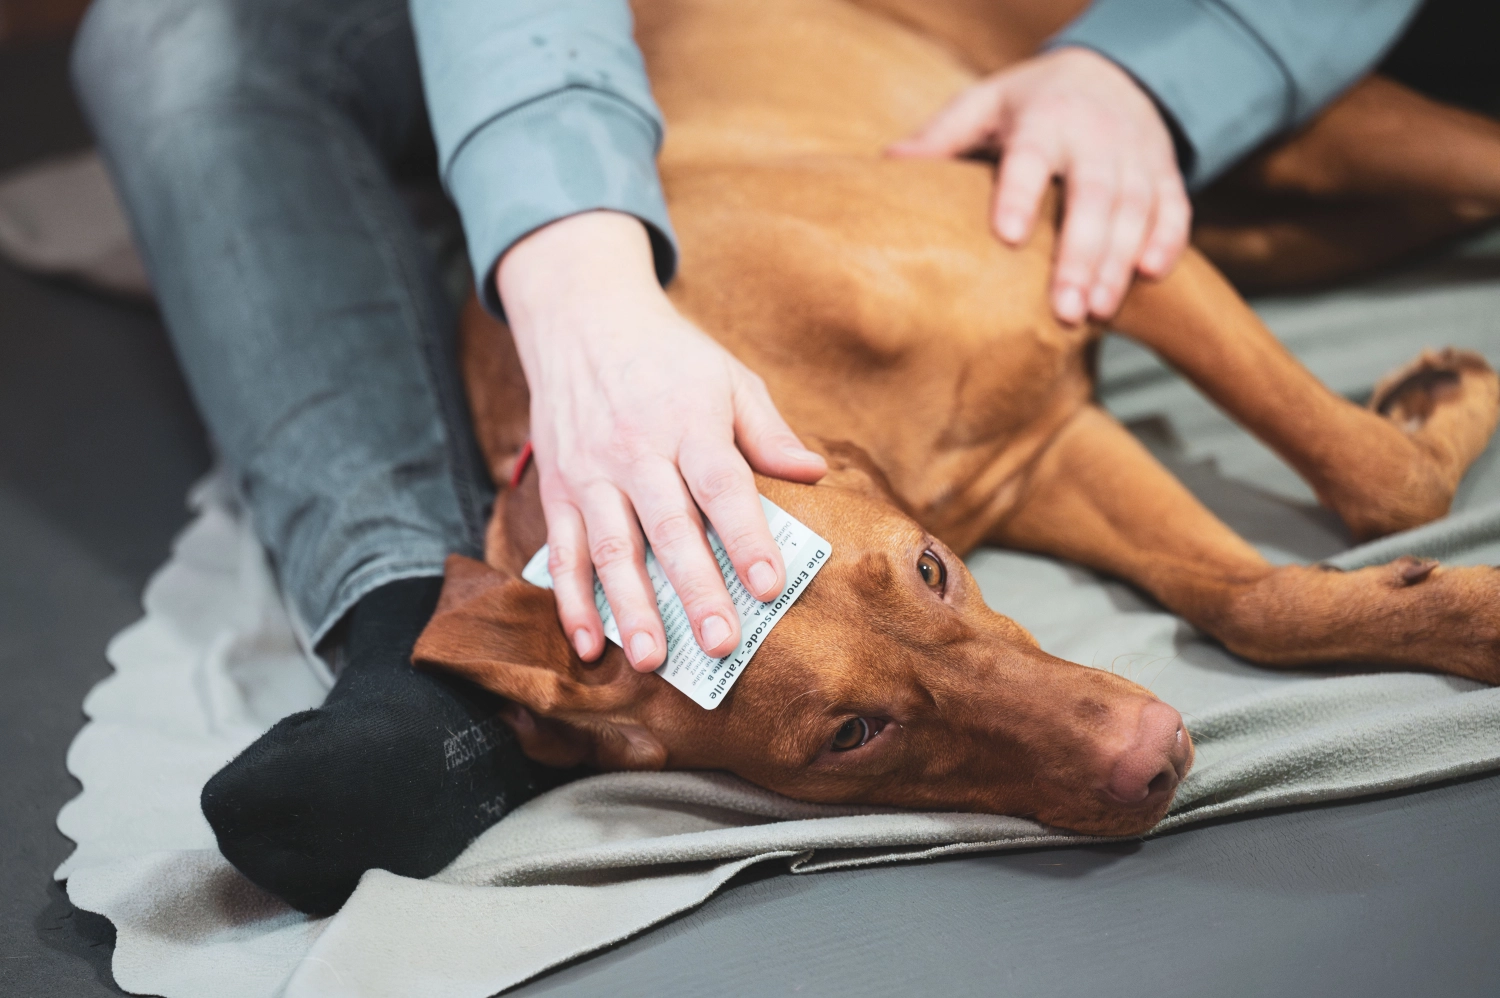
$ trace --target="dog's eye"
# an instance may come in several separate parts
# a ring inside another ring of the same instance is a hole
[[[865,744],[871,736],[872,732],[871,726],[867,719],[860,717],[848,720],[841,726],[835,734],[832,743],[832,749],[836,752],[848,751],[859,747]]]
[[[946,583],[946,568],[943,562],[929,550],[923,552],[917,563],[917,567],[926,587],[941,595],[944,591]]]

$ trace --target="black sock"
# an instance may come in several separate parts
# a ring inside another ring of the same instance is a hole
[[[423,578],[392,582],[366,595],[348,615],[346,664],[323,707],[286,717],[207,782],[200,802],[225,857],[254,882],[305,913],[327,914],[341,907],[366,869],[379,868],[410,877],[430,877],[458,855],[475,837],[514,807],[571,776],[526,760],[508,727],[496,717],[500,699],[458,677],[417,671],[408,663],[414,643],[435,608],[442,580]]]

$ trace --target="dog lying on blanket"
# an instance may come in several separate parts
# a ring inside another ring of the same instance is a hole
[[[483,563],[451,558],[441,605],[415,650],[418,663],[454,670],[508,698],[506,717],[529,757],[558,766],[723,769],[796,799],[1012,814],[1091,834],[1137,834],[1161,819],[1193,755],[1178,713],[1126,679],[1046,655],[1022,626],[987,607],[960,557],[981,543],[1059,556],[1133,583],[1247,660],[1275,668],[1339,664],[1431,670],[1500,683],[1500,571],[1411,559],[1346,573],[1315,566],[1274,567],[1215,517],[1093,400],[1098,325],[1061,326],[1045,297],[1056,229],[1044,224],[1024,248],[1006,248],[987,231],[991,164],[889,160],[880,151],[981,74],[1024,56],[1075,11],[1016,0],[639,0],[637,31],[670,132],[660,164],[685,264],[670,293],[678,308],[760,375],[786,419],[833,469],[817,487],[759,478],[760,491],[832,543],[832,560],[768,638],[719,708],[706,712],[657,676],[636,674],[613,645],[597,664],[582,663],[557,625],[552,593],[519,580],[521,568],[546,539],[534,470],[498,496]],[[1460,479],[1496,428],[1500,384],[1482,357],[1454,350],[1427,353],[1383,381],[1365,409],[1331,393],[1281,347],[1216,268],[1191,250],[1168,278],[1134,286],[1111,328],[1151,348],[1292,465],[1361,540],[1444,516]],[[1198,243],[1248,284],[1341,276],[1490,218],[1500,206],[1500,126],[1371,78],[1299,136],[1243,169],[1215,197],[1259,210],[1223,211],[1198,232]],[[473,306],[464,320],[463,359],[477,431],[497,482],[509,481],[527,434],[528,393],[508,334]],[[1289,195],[1324,197],[1299,213],[1265,214]]]

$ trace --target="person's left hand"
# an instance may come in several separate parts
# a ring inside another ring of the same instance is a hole
[[[1169,130],[1152,100],[1128,73],[1101,55],[1083,48],[1063,47],[1025,61],[969,87],[913,135],[887,149],[894,156],[947,158],[982,149],[1002,155],[991,220],[998,237],[1012,246],[1024,242],[1032,231],[1043,195],[1053,177],[1062,177],[1065,187],[1065,215],[1055,263],[1052,292],[1053,309],[1062,321],[1076,324],[1091,315],[1104,320],[1115,314],[1135,272],[1158,278],[1171,270],[1187,244],[1191,211]]]

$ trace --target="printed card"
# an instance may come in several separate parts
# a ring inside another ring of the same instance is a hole
[[[656,672],[702,707],[711,710],[720,703],[776,623],[803,592],[831,555],[830,544],[769,500],[760,497],[772,535],[782,552],[788,581],[785,591],[766,603],[755,598],[740,581],[716,532],[710,527],[706,534],[740,619],[741,643],[727,656],[715,659],[703,652],[696,641],[681,602],[653,554],[648,550],[645,561],[665,628],[668,647],[666,661]],[[551,589],[553,584],[547,567],[548,549],[545,545],[526,566],[522,578],[535,585]],[[595,578],[595,600],[607,637],[620,646],[620,635],[601,583]]]

